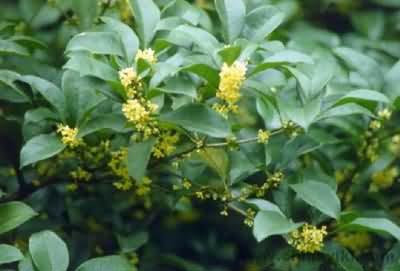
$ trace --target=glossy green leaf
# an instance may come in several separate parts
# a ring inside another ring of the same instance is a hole
[[[302,223],[295,223],[290,220],[280,213],[275,211],[259,211],[254,219],[253,234],[258,242],[260,242],[265,239],[271,236],[277,235],[281,235],[286,234],[296,229],[302,225]]]
[[[76,271],[95,271],[93,270],[100,271],[135,271],[136,269],[131,265],[127,259],[121,256],[120,256],[114,255],[116,256],[108,256],[97,258],[92,259],[85,262],[76,269]]]
[[[61,115],[62,119],[65,115],[65,99],[63,94],[59,87],[48,81],[41,78],[35,76],[31,76],[27,75],[28,76],[21,76],[20,80],[30,85],[32,89],[40,93],[44,99],[46,99]]]
[[[349,223],[349,224],[342,226],[346,229],[353,230],[351,229],[361,230],[365,230],[373,232],[390,234],[391,235],[398,240],[400,240],[400,227],[390,220],[386,218],[364,218],[360,217],[362,218],[357,218]]]
[[[156,143],[156,139],[152,138],[142,142],[132,142],[128,149],[128,158],[127,162],[128,170],[129,175],[135,179],[136,181],[141,182],[146,175],[146,172],[154,144]]]
[[[229,125],[225,119],[220,115],[206,106],[199,104],[190,104],[181,107],[174,111],[163,115],[161,117],[162,120],[168,122],[181,126],[186,129],[192,132],[197,132],[205,134],[210,136],[219,138],[223,138],[227,137],[230,133],[230,129]]]
[[[134,31],[127,25],[117,20],[110,17],[102,17],[101,19],[105,24],[106,29],[110,31],[118,33],[122,42],[123,46],[124,53],[128,63],[134,62],[133,61],[139,47],[139,41]]]
[[[26,142],[21,151],[20,164],[21,168],[31,164],[54,156],[62,151],[65,147],[58,136],[53,134],[43,134],[35,137]]]
[[[346,63],[348,67],[354,70],[359,72],[369,84],[372,89],[380,90],[383,85],[383,75],[378,63],[373,59],[353,49],[345,47],[339,47],[333,51]]]
[[[321,252],[326,255],[330,257],[334,262],[344,270],[347,271],[361,271],[365,270],[363,268],[357,260],[351,255],[349,251],[337,244],[337,243],[331,241],[326,243],[325,243],[323,248]]]
[[[146,48],[154,37],[157,24],[160,20],[160,12],[157,6],[152,0],[143,1],[139,0],[129,0],[130,6],[135,17],[137,24],[137,31],[143,43],[144,48]]]
[[[241,33],[242,29],[244,25],[246,13],[246,6],[242,0],[235,0],[234,2],[230,0],[215,0],[215,5],[220,19],[222,23],[223,31],[224,36],[227,43],[232,43]]]
[[[10,263],[22,260],[24,257],[20,251],[20,250],[15,247],[8,245],[4,244],[0,244],[0,264],[3,264]]]
[[[290,186],[297,194],[300,198],[323,213],[333,218],[338,218],[340,211],[340,201],[335,192],[329,185],[321,182],[311,181],[306,181],[306,182],[290,185]]]
[[[91,76],[107,81],[118,81],[118,76],[117,71],[107,64],[103,62],[87,56],[80,56],[82,55],[76,56],[75,55],[65,64],[64,68],[72,70],[79,73],[81,77],[82,76]]]
[[[0,70],[0,100],[4,100],[19,103],[29,102],[30,100],[28,96],[20,89],[16,86],[15,81],[19,79],[20,75],[10,70]]]
[[[245,35],[251,40],[255,42],[261,42],[279,26],[283,21],[284,17],[284,13],[281,12],[274,7],[268,5],[264,5],[257,8],[253,10],[247,15],[246,20],[246,24]]]
[[[189,41],[193,43],[200,48],[202,52],[211,56],[214,56],[216,50],[220,48],[220,44],[216,38],[211,34],[203,29],[186,25],[182,25],[174,29],[172,33],[177,32],[183,35],[187,41]]]
[[[12,55],[29,56],[29,51],[25,48],[21,46],[17,43],[12,41],[6,40],[1,40],[0,38],[0,55],[8,55],[8,54]]]
[[[71,39],[66,48],[66,52],[83,51],[87,51],[93,54],[106,54],[111,55],[124,56],[124,49],[123,51],[121,40],[118,34],[111,32],[85,32],[77,35]]]
[[[54,232],[48,231],[41,231],[43,232],[36,233],[31,236],[29,240],[29,251],[32,257],[33,262],[38,269],[42,271],[66,271],[69,265],[69,256],[68,249],[66,245],[63,240],[58,237]]]
[[[22,202],[8,202],[6,203],[0,204],[0,234],[7,232],[16,228],[29,220],[38,214],[29,206]]]
[[[125,117],[121,114],[104,114],[93,117],[86,122],[80,127],[78,135],[79,137],[83,137],[90,134],[98,131],[104,129],[108,129],[112,130],[116,132],[125,132],[130,130],[131,129],[126,127],[126,121]]]

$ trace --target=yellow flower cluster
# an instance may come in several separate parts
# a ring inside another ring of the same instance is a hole
[[[382,119],[384,120],[388,120],[390,119],[392,115],[392,111],[387,108],[386,108],[384,109],[383,109],[378,112],[378,116]]]
[[[163,158],[171,154],[175,151],[176,147],[176,144],[179,140],[179,134],[168,131],[166,132],[161,132],[160,136],[152,151],[154,157],[159,158]]]
[[[269,131],[261,130],[261,128],[258,132],[257,137],[258,143],[264,144],[268,143],[270,137],[270,133]]]
[[[254,223],[254,220],[256,213],[253,209],[250,208],[246,210],[246,216],[243,222],[245,222],[243,223],[249,227],[252,227]]]
[[[148,138],[150,136],[158,133],[158,129],[154,120],[151,115],[157,112],[158,106],[151,102],[146,100],[143,96],[141,79],[137,75],[133,68],[127,68],[119,72],[120,80],[126,91],[128,99],[126,103],[124,103],[122,107],[122,111],[127,120],[134,125],[138,132],[142,133],[144,138]]]
[[[130,177],[128,171],[127,164],[127,160],[128,152],[127,148],[123,148],[119,150],[111,153],[111,159],[108,165],[111,170],[113,174],[120,178],[120,180],[113,183],[113,184],[117,189],[125,191],[129,190],[133,185],[133,181]]]
[[[151,64],[155,64],[157,62],[157,58],[153,49],[149,48],[142,50],[139,49],[136,55],[135,60],[137,61],[140,59],[142,59],[146,61]]]
[[[149,101],[140,102],[140,100],[136,99],[129,100],[123,105],[122,110],[124,115],[128,121],[135,125],[136,131],[143,133],[144,138],[148,138],[150,136],[158,133],[158,129],[155,124],[152,116],[157,110],[157,105],[152,103]]]
[[[109,140],[104,140],[95,146],[91,146],[91,147],[87,146],[84,150],[82,154],[83,158],[82,159],[86,162],[93,166],[98,166],[107,159],[109,158],[110,148],[110,144],[111,144]]]
[[[397,156],[400,155],[400,135],[394,135],[391,140],[389,147],[390,151]]]
[[[243,83],[246,78],[247,67],[247,63],[239,61],[235,61],[231,66],[225,63],[223,65],[219,75],[220,77],[220,81],[216,96],[218,98],[224,102],[224,104],[215,104],[214,109],[221,114],[225,114],[231,111],[233,112],[237,112],[238,108],[236,104],[239,100],[241,95],[240,93],[240,89]]]
[[[314,253],[322,250],[324,237],[327,235],[326,226],[322,226],[320,230],[315,226],[307,224],[304,224],[299,231],[298,229],[291,232],[289,236],[288,243],[300,252],[305,253]]]
[[[68,147],[73,148],[75,148],[83,144],[83,143],[82,139],[77,138],[78,133],[78,129],[76,128],[70,128],[68,125],[58,124],[57,128],[57,132],[61,135],[61,139],[63,143],[64,144]]]
[[[92,174],[80,167],[77,168],[77,169],[71,172],[70,171],[70,175],[73,179],[77,181],[81,181],[88,182],[92,178]]]
[[[265,183],[260,186],[262,187],[257,187],[256,194],[257,197],[262,197],[265,195],[266,191],[270,189],[271,188],[275,188],[279,186],[279,185],[282,181],[284,177],[284,175],[282,171],[278,171],[276,172],[275,172],[266,179]]]
[[[128,68],[126,68],[120,71],[119,72],[119,78],[121,83],[125,89],[127,97],[129,98],[133,98],[137,95],[139,94],[142,89],[143,86],[140,78],[132,67]]]
[[[363,253],[368,251],[372,244],[372,240],[371,237],[368,233],[364,232],[349,233],[345,232],[340,232],[335,239],[343,246],[349,249],[354,253],[357,255],[359,255]]]
[[[386,169],[378,172],[377,172],[372,175],[372,183],[370,189],[373,191],[377,191],[382,189],[386,189],[392,186],[395,180],[399,175],[399,170],[395,167],[390,167]]]
[[[142,183],[141,183],[137,185],[136,194],[139,196],[144,196],[150,193],[151,189],[152,180],[150,178],[146,177],[144,177]]]

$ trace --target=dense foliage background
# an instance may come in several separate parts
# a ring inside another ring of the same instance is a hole
[[[0,8],[0,269],[26,271],[105,270],[109,271],[186,270],[191,271],[258,270],[295,271],[336,270],[357,271],[366,270],[400,271],[400,217],[399,185],[400,131],[398,126],[400,103],[400,0],[215,0],[1,0]]]

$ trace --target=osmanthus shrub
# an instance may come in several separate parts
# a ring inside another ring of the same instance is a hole
[[[365,10],[362,4],[317,2],[338,16],[349,19],[347,33],[340,35],[315,26],[315,9],[308,10],[307,1],[225,0],[187,2],[183,0],[77,1],[22,1],[3,4],[10,15],[0,23],[0,131],[1,143],[0,264],[7,270],[32,271],[100,270],[117,271],[142,270],[348,270],[399,270],[400,248],[395,242],[400,239],[398,185],[400,146],[397,110],[400,105],[400,41],[395,39],[400,29],[385,28],[389,21],[398,21],[398,1],[372,1]],[[312,14],[309,23],[298,14]]]

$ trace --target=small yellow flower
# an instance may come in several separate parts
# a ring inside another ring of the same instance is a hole
[[[297,229],[291,232],[289,235],[288,243],[300,252],[305,253],[314,253],[322,250],[324,237],[327,235],[326,226],[322,226],[320,230],[315,226],[307,224],[304,224],[301,229]]]
[[[256,213],[253,209],[250,208],[246,210],[246,218],[244,220],[244,224],[248,226],[248,227],[252,227],[254,223],[254,220]]]
[[[195,194],[198,199],[203,200],[206,198],[205,193],[202,191],[199,191],[195,192]]]
[[[387,108],[384,109],[379,111],[378,114],[379,117],[385,120],[389,120],[391,118],[392,112],[392,111]]]
[[[399,175],[399,170],[395,167],[391,167],[384,170],[377,172],[372,175],[372,183],[371,188],[374,192],[374,190],[378,190],[390,188],[393,184],[395,180]]]
[[[78,181],[82,181],[87,182],[92,178],[92,174],[85,170],[80,167],[78,167],[78,168],[70,173],[70,175],[74,180]]]
[[[183,187],[187,190],[188,190],[192,187],[192,183],[189,181],[191,180],[185,179],[182,184]]]
[[[371,130],[379,130],[382,126],[382,125],[381,121],[377,120],[372,120],[374,121],[371,121],[369,126]]]
[[[258,132],[257,136],[258,142],[259,143],[264,144],[268,143],[270,137],[270,133],[269,131],[261,130],[261,128]]]
[[[119,78],[122,85],[126,88],[128,88],[133,82],[138,81],[138,76],[135,70],[131,67],[130,68],[126,68],[120,71],[119,72]]]
[[[140,59],[142,59],[146,61],[151,64],[155,64],[157,62],[157,58],[153,49],[149,48],[142,50],[139,49],[136,55],[135,60],[137,61]]]
[[[169,132],[161,132],[161,134],[157,142],[153,148],[152,153],[153,151],[153,156],[157,158],[163,158],[171,154],[175,151],[176,147],[176,144],[179,140],[179,134],[171,132],[167,131]]]
[[[58,124],[57,128],[57,132],[61,135],[61,139],[63,143],[64,144],[68,147],[73,148],[80,146],[83,142],[82,139],[77,138],[78,133],[78,129],[76,128],[70,128],[68,125]]]

